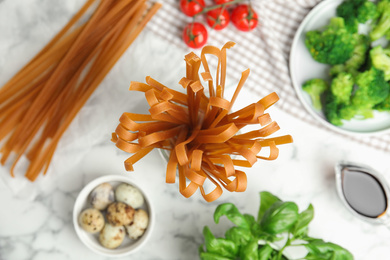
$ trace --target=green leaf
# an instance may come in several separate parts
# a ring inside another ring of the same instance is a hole
[[[258,215],[258,219],[257,217],[258,222],[260,222],[264,215],[265,211],[269,209],[275,202],[280,201],[281,201],[280,199],[269,192],[263,191],[264,192],[260,192],[260,205]]]
[[[207,251],[207,252],[214,253],[221,256],[228,257],[234,257],[238,254],[239,248],[234,242],[223,238],[215,238],[215,237],[207,226],[205,226],[203,230],[203,234],[205,238],[205,244]]]
[[[249,229],[245,229],[240,227],[233,227],[229,229],[228,229],[225,234],[226,239],[233,241],[236,245],[240,246],[246,244],[254,238],[251,231]]]
[[[201,244],[198,249],[198,251],[199,255],[204,252],[205,252],[204,247],[204,246],[205,245]]]
[[[240,254],[240,259],[243,260],[258,260],[258,241],[256,238],[245,245],[241,247]]]
[[[354,258],[352,254],[347,250],[338,245],[328,242],[324,242],[323,240],[319,239],[315,239],[304,245],[309,252],[306,257],[308,259],[318,259],[341,260],[353,260]]]
[[[255,216],[253,216],[249,214],[244,214],[244,217],[247,221],[249,225],[253,225],[253,224],[257,223],[254,217]]]
[[[241,214],[234,204],[230,203],[226,203],[219,205],[216,209],[214,215],[214,219],[215,223],[218,223],[221,216],[225,215],[228,219],[236,225],[243,228],[250,229],[250,224],[249,224],[247,219]]]
[[[273,234],[271,234],[264,232],[262,232],[258,234],[257,237],[259,240],[263,240],[269,242],[273,242],[280,241],[284,239],[283,236],[277,236]]]
[[[278,201],[273,204],[265,213],[262,219],[261,224],[262,229],[267,232],[271,234],[277,234],[285,232],[289,230],[294,226],[298,219],[298,207],[295,203],[291,202],[286,202]]]
[[[307,209],[299,214],[298,219],[294,226],[292,230],[292,234],[296,237],[300,237],[306,235],[308,230],[308,226],[309,224],[312,220],[314,216],[314,209],[312,205],[310,204]]]
[[[272,253],[274,250],[270,245],[266,244],[265,245],[261,247],[258,251],[258,260],[266,260],[270,259],[270,257]]]
[[[200,259],[203,260],[233,260],[236,258],[231,258],[218,255],[218,254],[206,252],[202,252],[200,255]]]

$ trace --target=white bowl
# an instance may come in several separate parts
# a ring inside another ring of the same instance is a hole
[[[337,6],[342,3],[342,0],[325,0],[312,9],[301,23],[295,35],[291,48],[289,65],[292,82],[298,97],[305,109],[319,122],[326,127],[340,133],[344,134],[362,136],[366,136],[382,134],[390,132],[390,113],[374,111],[374,118],[361,120],[357,119],[353,119],[348,121],[343,121],[343,126],[337,126],[333,125],[327,121],[323,112],[313,108],[309,95],[302,90],[302,86],[305,81],[314,78],[318,78],[327,79],[330,65],[318,63],[311,56],[305,45],[305,36],[307,31],[319,29],[329,23],[330,18],[335,16]],[[365,30],[364,25],[359,28],[360,32]]]
[[[78,196],[75,203],[73,213],[73,220],[75,231],[82,242],[91,250],[101,255],[112,257],[119,257],[131,254],[135,252],[143,246],[151,235],[154,223],[154,214],[149,197],[147,195],[140,186],[132,182],[128,177],[119,175],[107,175],[96,179],[87,184],[81,191]],[[118,248],[110,249],[103,247],[98,240],[99,233],[95,234],[88,233],[82,229],[78,221],[80,213],[85,209],[92,207],[89,196],[93,189],[99,185],[106,182],[110,183],[114,188],[121,183],[127,183],[139,189],[144,197],[145,202],[141,208],[147,212],[149,216],[149,224],[144,234],[136,240],[130,239],[127,235],[122,243]]]

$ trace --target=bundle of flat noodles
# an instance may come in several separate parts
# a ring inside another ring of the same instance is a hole
[[[58,143],[61,137],[76,115],[116,62],[144,28],[146,24],[160,8],[160,4],[149,5],[146,0],[104,0],[100,1],[88,0],[80,10],[58,34],[22,69],[0,89],[0,138],[3,142],[0,152],[2,153],[1,164],[5,164],[10,155],[16,154],[11,170],[11,175],[14,176],[14,167],[24,153],[30,162],[25,175],[29,180],[34,181],[42,170],[46,173]],[[99,2],[91,17],[87,13],[95,2]]]
[[[208,203],[220,197],[223,191],[222,187],[231,192],[241,192],[246,190],[247,178],[245,172],[235,169],[235,166],[244,167],[252,167],[258,159],[271,160],[277,159],[279,152],[277,145],[292,143],[292,137],[288,135],[270,138],[270,135],[280,129],[277,123],[271,120],[270,115],[264,111],[278,100],[277,94],[273,93],[235,112],[230,111],[240,91],[249,75],[249,69],[244,72],[230,101],[224,99],[224,93],[226,74],[226,50],[233,46],[234,42],[228,42],[221,49],[211,46],[207,46],[202,49],[200,58],[192,52],[185,56],[186,66],[186,77],[182,78],[179,83],[185,89],[186,93],[175,91],[163,85],[150,77],[146,77],[146,84],[138,82],[131,82],[130,90],[143,92],[150,107],[148,114],[123,113],[119,120],[119,124],[112,136],[112,140],[120,150],[133,154],[124,162],[126,170],[132,171],[134,164],[155,148],[164,149],[170,153],[166,171],[166,183],[174,183],[178,172],[180,193],[185,197],[190,197],[199,189],[202,196]],[[218,60],[215,81],[212,77],[206,55],[216,56]],[[243,133],[246,125],[259,125],[259,129]],[[204,186],[206,180],[210,181],[214,186],[208,194]],[[269,148],[269,154],[262,156],[258,155],[264,146]],[[208,93],[202,84],[200,76],[208,87]],[[198,72],[202,65],[205,72]]]

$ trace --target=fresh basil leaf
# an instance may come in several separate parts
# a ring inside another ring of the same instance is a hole
[[[265,245],[260,248],[259,247],[258,254],[258,260],[266,260],[270,259],[271,255],[274,250],[270,245],[266,244]]]
[[[204,247],[204,246],[205,245],[201,244],[198,249],[198,251],[199,255],[204,252],[205,252]]]
[[[295,203],[291,202],[286,202],[278,201],[273,204],[265,213],[261,221],[261,226],[263,230],[271,234],[277,234],[285,232],[289,230],[294,226],[297,221],[298,217],[298,207]]]
[[[324,258],[314,255],[309,254],[307,255],[306,255],[304,259],[307,260],[328,260],[328,258]]]
[[[244,214],[244,217],[247,221],[249,225],[254,225],[252,224],[257,223],[254,217],[255,216],[253,216],[249,214]]]
[[[280,201],[281,201],[279,198],[269,192],[263,191],[264,192],[260,192],[260,205],[258,215],[258,219],[257,217],[258,222],[260,222],[264,215],[265,211],[269,209],[275,202]]]
[[[240,259],[243,260],[258,260],[258,241],[256,238],[245,245],[241,247],[240,252]]]
[[[337,260],[353,260],[354,258],[352,254],[347,250],[338,245],[328,242],[324,242],[323,240],[319,239],[315,239],[304,245],[309,252],[307,256],[307,258],[311,257],[311,259],[316,259],[312,257],[317,257],[317,259],[324,258],[322,259]]]
[[[219,205],[216,209],[214,215],[214,219],[215,223],[218,223],[221,216],[225,215],[228,219],[236,225],[240,227],[248,229],[250,228],[250,224],[249,224],[247,219],[241,214],[234,204],[230,203],[226,203]]]
[[[261,240],[269,242],[273,242],[280,241],[284,239],[283,236],[277,236],[273,234],[268,234],[270,233],[264,232],[262,231],[261,233],[257,235],[257,237],[260,241]]]
[[[296,237],[300,237],[306,235],[308,230],[308,226],[309,224],[312,220],[314,216],[314,209],[312,205],[310,204],[307,209],[299,214],[298,219],[294,226],[292,230],[292,234]]]
[[[202,252],[200,255],[200,259],[203,260],[233,260],[236,258],[231,258],[218,255],[218,254],[207,252]]]
[[[223,238],[215,238],[215,237],[207,226],[205,226],[203,230],[203,234],[205,238],[205,245],[208,252],[217,254],[221,256],[228,257],[234,257],[238,254],[239,248],[234,242]]]
[[[240,227],[233,227],[229,229],[228,229],[225,234],[226,239],[233,241],[236,245],[240,246],[246,244],[254,238],[251,231],[249,229],[245,229]]]
[[[279,256],[278,254],[274,254],[269,260],[288,260],[288,258],[283,255]]]

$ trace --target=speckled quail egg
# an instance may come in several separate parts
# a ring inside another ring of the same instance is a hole
[[[79,219],[80,226],[86,231],[90,233],[96,233],[100,231],[101,231],[104,226],[105,222],[104,217],[100,211],[96,209],[92,208],[88,208],[90,209],[86,209],[80,214]]]
[[[144,202],[144,198],[140,190],[133,186],[129,184],[125,183],[121,183],[116,189],[115,191],[115,195],[116,201],[122,202],[127,204],[134,208],[138,208],[142,206]]]
[[[112,249],[119,247],[123,241],[125,236],[125,230],[123,226],[115,226],[111,225],[107,222],[99,235],[99,241],[101,245],[107,248]]]
[[[114,202],[108,206],[106,216],[107,220],[111,225],[116,226],[129,225],[133,220],[134,215],[135,211],[132,207],[124,203],[120,202]]]
[[[133,222],[129,225],[125,226],[128,236],[133,239],[137,239],[143,235],[147,227],[149,222],[149,218],[148,214],[145,210],[141,209],[137,209],[135,212]]]
[[[91,202],[92,206],[97,209],[101,210],[105,210],[108,206],[110,204],[115,200],[114,194],[114,190],[111,184],[107,183],[103,183],[99,185],[90,193]]]

